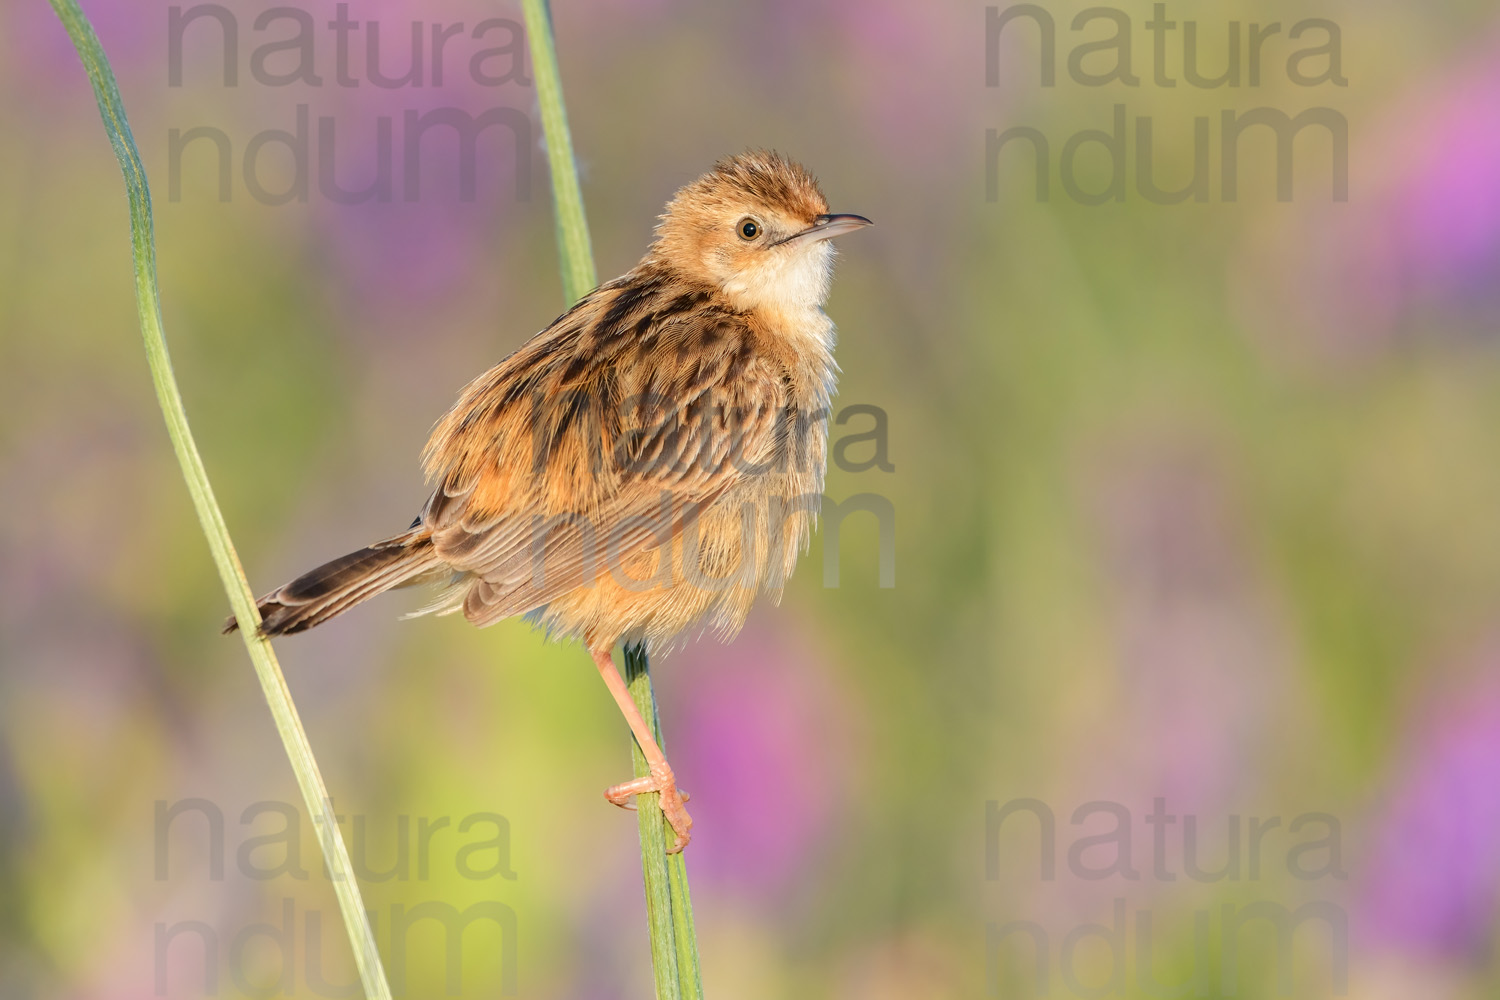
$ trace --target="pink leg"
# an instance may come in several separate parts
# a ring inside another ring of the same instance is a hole
[[[603,678],[649,763],[650,775],[613,786],[604,793],[609,802],[630,809],[631,799],[637,794],[659,792],[659,804],[664,816],[676,835],[676,841],[669,853],[681,851],[689,842],[692,821],[684,806],[685,798],[677,788],[672,770],[630,695],[607,647],[601,650],[589,650]]]

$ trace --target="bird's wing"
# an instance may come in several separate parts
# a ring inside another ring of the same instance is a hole
[[[748,476],[763,474],[784,456],[792,430],[785,375],[753,350],[753,331],[739,318],[668,288],[655,295],[640,294],[635,286],[605,287],[497,367],[472,383],[437,428],[427,450],[427,468],[437,487],[422,516],[441,560],[478,578],[464,609],[480,625],[530,610],[621,566],[626,559],[667,542],[705,505]]]

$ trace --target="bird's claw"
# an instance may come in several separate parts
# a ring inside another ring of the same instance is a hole
[[[674,776],[669,766],[664,763],[652,766],[650,775],[612,786],[605,791],[605,799],[619,807],[634,811],[636,807],[634,800],[636,795],[654,792],[658,793],[658,803],[666,820],[675,834],[675,842],[667,853],[678,853],[690,842],[692,821],[685,808],[685,804],[691,796],[677,788]]]

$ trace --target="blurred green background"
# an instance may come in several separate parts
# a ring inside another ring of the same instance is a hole
[[[730,151],[774,146],[817,171],[833,206],[879,224],[845,242],[829,310],[841,329],[839,409],[863,403],[887,414],[889,472],[855,443],[827,494],[881,493],[896,509],[895,587],[879,588],[874,522],[854,514],[842,534],[840,586],[824,587],[819,539],[779,607],[759,607],[733,645],[691,641],[655,664],[667,744],[698,820],[688,857],[709,994],[716,997],[977,997],[1225,995],[1440,999],[1500,996],[1496,914],[1500,891],[1500,284],[1500,20],[1491,4],[1171,3],[1160,71],[1146,2],[1108,8],[1128,28],[1136,82],[1081,83],[1119,62],[1107,16],[1071,28],[1084,5],[1046,4],[993,34],[984,3],[889,0],[716,4],[642,0],[555,6],[562,69],[601,275],[629,268],[669,194]],[[286,821],[297,792],[242,646],[217,634],[226,608],[151,394],[136,326],[123,191],[79,63],[47,5],[29,0],[0,8],[0,497],[0,994],[9,999],[348,995],[353,970],[310,826]],[[425,498],[416,454],[460,386],[544,326],[562,308],[544,158],[514,4],[353,3],[347,66],[339,66],[334,3],[305,3],[315,47],[299,82],[296,51],[263,51],[298,30],[285,9],[234,0],[186,25],[177,61],[168,4],[84,1],[112,60],[153,185],[167,335],[200,446],[256,591],[406,524]],[[625,727],[586,657],[511,622],[480,632],[455,619],[398,621],[420,598],[396,594],[277,647],[357,860],[389,969],[410,996],[648,997],[651,983],[634,820],[599,797],[629,769]],[[1348,128],[1348,200],[1335,200],[1336,142],[1317,126],[1297,135],[1281,201],[1271,132],[1245,133],[1234,200],[1223,192],[1222,112],[1328,110]],[[425,137],[415,197],[403,151],[408,117],[448,108],[520,112],[479,138],[471,193],[451,134]],[[1164,205],[1140,193],[1140,119],[1152,120],[1152,177],[1174,189],[1193,176],[1196,117],[1205,119],[1205,199]],[[1075,191],[1105,191],[1118,164],[1123,197],[1086,206],[1058,173],[1070,136],[1112,128],[1117,104],[1128,122],[1117,165],[1098,141],[1076,144]],[[987,133],[1021,125],[1048,140],[1048,195],[1040,201],[1027,139],[987,157]],[[381,119],[391,128],[391,197],[344,205],[329,194],[378,182]],[[1236,38],[1240,77],[1214,89],[1188,82],[1182,43],[1196,21],[1195,71],[1217,77]],[[285,145],[255,137],[296,127],[306,106],[306,198]],[[213,136],[188,143],[174,172],[170,138],[206,126],[228,144],[226,201]],[[487,905],[461,937],[419,914]],[[1043,86],[1042,14],[1055,19],[1055,85]],[[464,24],[435,75],[432,23]],[[1280,24],[1250,79],[1250,24]],[[224,23],[236,28],[236,84],[224,80]],[[415,20],[424,64],[404,85]],[[368,72],[372,23],[385,87]],[[834,438],[869,430],[857,415]]]

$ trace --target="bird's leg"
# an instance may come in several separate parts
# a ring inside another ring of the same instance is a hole
[[[623,679],[613,661],[609,647],[589,650],[603,679],[624,716],[649,765],[650,775],[615,785],[605,791],[605,796],[610,802],[625,808],[631,808],[631,799],[637,794],[659,792],[659,804],[664,816],[676,835],[676,841],[669,853],[681,851],[689,842],[692,821],[684,806],[685,797],[677,788],[673,772],[629,692]]]

